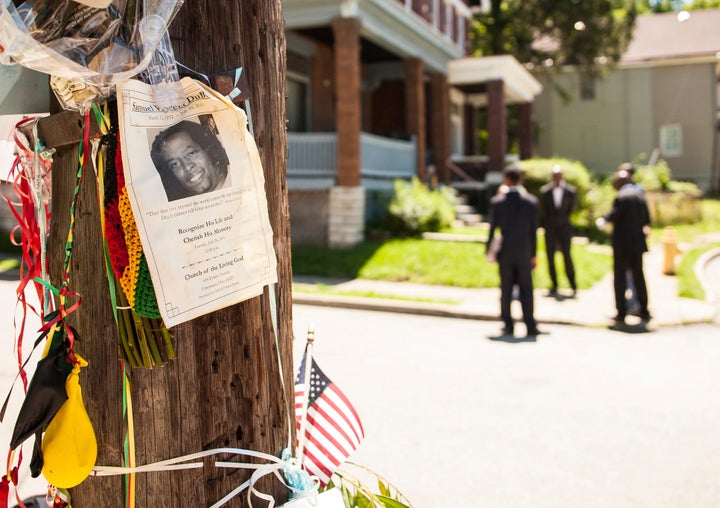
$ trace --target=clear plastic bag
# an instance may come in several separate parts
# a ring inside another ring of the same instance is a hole
[[[95,99],[108,96],[112,93],[114,85],[143,72],[151,62],[154,52],[184,0],[110,0],[84,0],[80,2],[68,0],[0,0],[0,64],[18,64],[53,76],[51,84],[62,105],[67,109],[87,110]],[[107,7],[92,7],[103,4]]]

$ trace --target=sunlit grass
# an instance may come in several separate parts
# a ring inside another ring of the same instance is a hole
[[[698,279],[695,272],[695,267],[698,260],[703,254],[714,248],[720,248],[720,243],[716,243],[710,245],[692,249],[683,255],[681,260],[677,266],[676,275],[678,278],[678,295],[682,297],[700,299],[705,299],[707,295],[701,283]]]
[[[696,241],[703,235],[710,233],[720,232],[720,199],[703,199],[701,202],[702,216],[702,220],[693,224],[677,224],[672,226],[675,231],[680,242],[692,242]],[[651,241],[660,242],[662,238],[663,227],[654,228],[651,237]]]
[[[474,288],[499,287],[498,265],[488,263],[485,259],[485,246],[481,243],[426,240],[412,238],[390,240],[386,242],[375,242],[371,249],[364,244],[348,249],[339,250],[305,247],[293,252],[293,273],[326,277],[340,277],[407,282]],[[578,288],[586,290],[607,274],[611,266],[611,255],[607,249],[596,249],[586,245],[573,245],[573,259],[576,266]],[[534,273],[535,287],[549,287],[549,279],[542,238],[539,234],[538,267]],[[568,287],[563,278],[564,274],[562,259],[558,256],[556,263],[560,278],[561,287]]]

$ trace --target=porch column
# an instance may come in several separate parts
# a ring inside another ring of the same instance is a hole
[[[507,131],[506,112],[504,96],[504,84],[502,80],[493,80],[486,82],[486,90],[488,99],[487,108],[488,147],[489,167],[489,171],[494,172],[502,172],[504,165],[505,157],[507,150]]]
[[[407,134],[415,137],[416,141],[416,174],[421,181],[425,181],[426,177],[426,139],[425,114],[424,61],[414,58],[409,58],[404,61],[405,73],[405,102],[406,130]]]
[[[335,93],[337,145],[337,184],[341,186],[359,186],[361,182],[360,169],[360,141],[361,119],[360,88],[360,35],[361,23],[357,18],[337,18],[332,21],[335,44]]]
[[[329,200],[328,244],[332,248],[340,248],[354,245],[362,241],[364,235],[365,215],[365,193],[361,183],[361,102],[360,87],[361,77],[360,38],[361,22],[355,18],[337,18],[332,21],[332,28],[334,36],[335,104],[335,127],[337,135],[337,167],[336,186],[330,189]]]
[[[439,182],[449,184],[451,179],[450,171],[448,163],[450,156],[450,109],[449,88],[447,75],[443,74],[433,74],[430,79],[431,97],[431,105],[430,120],[431,124],[430,131],[431,141],[434,154],[434,159]]]
[[[519,130],[518,135],[519,141],[520,159],[522,160],[531,158],[533,155],[533,144],[532,121],[532,103],[521,103],[518,110],[519,114]]]

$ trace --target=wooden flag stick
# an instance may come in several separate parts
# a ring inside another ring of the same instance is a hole
[[[311,323],[308,328],[305,353],[305,369],[303,375],[303,396],[302,403],[303,405],[298,433],[298,442],[296,454],[299,463],[302,464],[305,441],[305,432],[307,421],[307,416],[310,388],[310,380],[312,365],[312,352],[314,341],[314,329]]]

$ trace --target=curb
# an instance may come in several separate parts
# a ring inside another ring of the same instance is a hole
[[[694,266],[694,273],[705,293],[705,300],[714,303],[718,301],[718,299],[714,289],[711,288],[704,276],[704,272],[707,266],[711,261],[720,256],[720,248],[713,248],[701,255],[696,262]]]
[[[492,321],[498,320],[498,316],[462,310],[452,305],[423,302],[413,302],[378,298],[352,297],[333,295],[313,295],[293,292],[293,303],[308,305],[314,305],[341,308],[347,308],[408,314],[428,315],[429,316]]]
[[[499,314],[495,311],[487,312],[463,309],[451,304],[403,301],[379,298],[354,297],[335,295],[328,295],[306,294],[293,292],[293,304],[364,310],[451,318],[500,322]],[[576,320],[565,318],[537,315],[534,317],[539,324],[545,324],[588,327],[604,327],[610,324],[609,318],[596,321],[588,320]],[[674,323],[664,323],[659,326],[672,326],[695,323],[706,323],[709,319],[700,319]]]
[[[480,321],[501,321],[496,312],[488,313],[459,309],[452,305],[421,302],[405,302],[381,298],[349,297],[334,295],[312,295],[293,292],[293,304],[364,310],[463,319],[468,319]],[[564,318],[536,315],[535,319],[540,324],[545,324],[587,327],[606,327],[611,324],[610,317],[599,321],[585,320],[581,321]],[[654,327],[664,327],[711,323],[717,318],[717,312],[712,316],[699,317],[692,319],[680,319],[676,321],[667,321],[659,323],[652,323]]]

